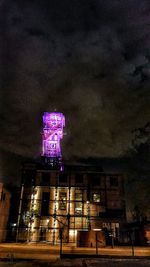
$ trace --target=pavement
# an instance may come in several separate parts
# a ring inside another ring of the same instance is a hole
[[[81,259],[76,259],[72,260],[68,259],[58,260],[54,262],[42,261],[37,261],[39,260],[33,261],[21,261],[5,262],[7,261],[0,262],[0,267],[117,267],[115,266],[120,267],[149,267],[150,265],[150,261],[147,259],[101,259],[94,259],[96,258],[88,259],[90,258],[85,259],[79,258]]]
[[[11,260],[16,259],[27,260],[25,259],[32,260],[47,260],[51,262],[53,262],[60,259],[60,248],[59,246],[52,246],[48,244],[44,243],[43,244],[39,243],[0,243],[0,259],[5,260],[3,259]],[[94,258],[92,257],[98,258],[96,257],[103,258],[118,258],[122,259],[133,258],[146,258],[150,260],[150,246],[148,247],[134,247],[134,249],[131,247],[125,246],[127,247],[117,247],[111,248],[112,247],[98,248],[97,252],[95,248],[78,248],[74,246],[63,246],[62,249],[62,256],[61,258]]]

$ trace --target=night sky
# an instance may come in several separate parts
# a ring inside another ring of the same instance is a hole
[[[133,136],[132,132],[135,128],[142,127],[150,121],[150,8],[150,1],[142,0],[54,0],[6,1],[0,0],[0,76],[1,100],[0,119],[1,179],[19,179],[13,178],[15,171],[19,170],[19,163],[26,158],[35,158],[40,155],[41,147],[42,115],[44,111],[56,111],[63,112],[66,117],[66,134],[62,143],[63,155],[65,159],[71,159],[75,157],[98,157],[115,158],[124,156],[126,150],[130,147]]]

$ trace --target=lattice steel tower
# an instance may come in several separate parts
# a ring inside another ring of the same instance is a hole
[[[45,163],[51,165],[51,167],[57,167],[61,169],[62,169],[62,156],[61,149],[60,140],[63,139],[63,129],[65,125],[65,117],[62,113],[54,112],[51,113],[45,112],[43,116],[43,124],[42,143],[42,159],[43,157]]]

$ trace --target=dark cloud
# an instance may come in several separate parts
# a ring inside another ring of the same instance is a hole
[[[40,154],[41,144],[42,112],[56,110],[64,112],[66,119],[66,135],[63,142],[63,154],[66,159],[73,156],[86,157],[90,156],[97,157],[117,157],[123,155],[130,144],[132,136],[131,131],[135,128],[145,125],[150,119],[149,103],[150,99],[149,87],[150,83],[150,35],[149,31],[150,13],[150,2],[138,0],[134,1],[89,0],[39,1],[0,1],[1,14],[0,18],[1,38],[0,42],[1,50],[1,95],[2,99],[0,116],[1,120],[0,145],[1,149],[10,155],[14,154],[20,157],[35,157]],[[8,172],[5,168],[4,175]]]

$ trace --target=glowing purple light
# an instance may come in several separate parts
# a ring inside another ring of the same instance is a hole
[[[45,112],[43,116],[43,126],[42,145],[42,156],[52,158],[60,158],[62,157],[61,152],[60,140],[63,138],[63,128],[65,125],[65,118],[63,114],[61,113],[55,112],[51,113]]]

